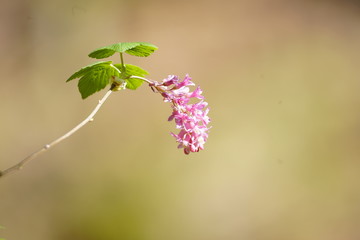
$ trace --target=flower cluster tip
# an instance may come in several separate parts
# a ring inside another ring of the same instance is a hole
[[[175,120],[176,128],[180,130],[178,134],[172,133],[171,134],[176,140],[179,143],[178,148],[183,148],[185,154],[189,154],[191,152],[197,152],[204,149],[204,145],[208,138],[209,127],[210,119],[208,115],[209,110],[208,103],[204,101],[201,88],[199,86],[192,92],[190,92],[189,86],[196,86],[191,80],[191,77],[188,75],[181,81],[178,76],[170,75],[160,83],[155,81],[149,84],[153,90],[160,93],[163,97],[164,102],[170,102],[173,111],[168,120],[169,121]],[[191,99],[198,99],[199,101],[195,103],[190,103]]]

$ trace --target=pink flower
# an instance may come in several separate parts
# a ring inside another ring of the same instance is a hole
[[[176,140],[179,143],[178,148],[184,148],[184,153],[188,154],[191,152],[197,152],[204,149],[204,145],[208,137],[209,127],[207,126],[210,122],[210,118],[208,116],[209,109],[205,107],[209,104],[203,100],[202,91],[199,86],[191,93],[189,87],[195,85],[191,80],[191,79],[187,74],[184,79],[184,80],[180,82],[178,77],[170,74],[167,79],[164,79],[161,83],[155,82],[151,83],[150,87],[157,90],[163,97],[165,102],[171,102],[173,111],[168,120],[170,121],[175,120],[176,128],[181,130],[178,134],[170,133]],[[189,104],[191,98],[201,99],[199,103]]]

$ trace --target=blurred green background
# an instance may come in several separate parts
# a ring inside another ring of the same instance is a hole
[[[212,0],[167,1],[163,0],[97,0],[51,1],[2,0],[0,11],[0,51],[1,55],[0,120],[0,169],[7,168],[72,128],[89,114],[105,91],[96,94],[82,101],[75,81],[65,84],[65,80],[78,69],[93,62],[87,55],[93,49],[117,42],[146,41],[158,46],[159,50],[148,58],[125,57],[125,61],[143,67],[151,73],[149,78],[160,81],[169,74],[183,76],[188,72],[202,88],[211,109],[212,128],[205,150],[188,156],[183,154],[169,133],[175,130],[174,122],[166,122],[171,112],[170,106],[144,84],[139,90],[117,92],[110,97],[91,124],[29,164],[23,170],[0,180],[0,224],[6,228],[0,230],[0,236],[10,240],[57,240],[70,239],[93,240],[297,240],[360,240],[360,98],[358,93],[360,88],[360,1]]]

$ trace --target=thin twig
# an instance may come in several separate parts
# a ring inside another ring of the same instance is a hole
[[[152,84],[153,82],[145,78],[137,76],[131,76],[130,78],[140,79],[147,82],[147,83]]]
[[[37,157],[46,151],[50,148],[59,143],[70,136],[81,128],[89,122],[94,120],[92,119],[99,110],[102,105],[110,95],[112,93],[112,89],[110,89],[98,103],[94,110],[92,111],[88,117],[75,127],[65,134],[52,142],[43,146],[42,148],[28,156],[21,161],[15,165],[3,171],[0,171],[0,178],[16,170],[20,170],[26,163]]]

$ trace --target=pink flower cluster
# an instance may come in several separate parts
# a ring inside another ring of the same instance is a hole
[[[200,150],[204,149],[204,145],[207,140],[209,128],[207,125],[209,124],[210,120],[208,116],[209,108],[207,108],[208,103],[203,100],[202,91],[199,86],[192,92],[190,92],[189,87],[195,85],[191,80],[191,79],[187,74],[183,81],[179,80],[178,76],[170,75],[160,83],[156,82],[150,83],[150,87],[160,93],[164,98],[164,102],[171,102],[173,111],[171,115],[168,119],[170,121],[174,120],[176,124],[176,128],[181,130],[178,134],[171,133],[179,144],[177,148],[184,148],[184,153],[188,154],[191,152],[197,152]],[[196,103],[189,103],[192,97],[201,100]]]

